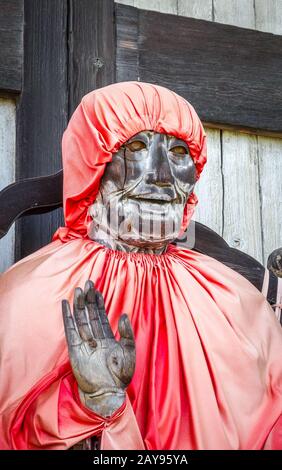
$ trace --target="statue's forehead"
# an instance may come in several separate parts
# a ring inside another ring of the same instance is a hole
[[[127,142],[136,139],[140,136],[141,137],[142,135],[147,137],[151,139],[159,137],[161,138],[172,139],[183,140],[176,136],[168,133],[162,132],[164,133],[154,131],[152,130],[143,130],[139,132],[128,138]]]

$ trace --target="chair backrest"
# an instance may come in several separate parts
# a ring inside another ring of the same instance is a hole
[[[3,189],[0,193],[0,239],[6,234],[15,220],[25,215],[49,212],[61,206],[63,198],[63,169],[59,172],[49,176],[27,179],[12,184]],[[241,274],[261,291],[265,273],[265,268],[255,259],[241,251],[230,247],[221,236],[201,223],[195,221],[195,242],[192,249],[212,257]],[[275,304],[277,291],[277,277],[270,271],[267,298],[270,304]],[[185,234],[183,238],[176,241],[173,243],[186,247]]]

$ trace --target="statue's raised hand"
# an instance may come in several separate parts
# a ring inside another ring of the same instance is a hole
[[[85,405],[102,416],[110,416],[115,410],[121,406],[125,398],[125,390],[132,378],[135,367],[135,344],[134,337],[130,322],[126,314],[122,315],[119,320],[118,328],[120,335],[120,341],[116,341],[109,323],[105,308],[102,294],[96,290],[92,281],[86,281],[84,293],[80,287],[75,289],[72,315],[69,303],[66,299],[62,301],[63,318],[71,365],[78,384],[80,397]]]

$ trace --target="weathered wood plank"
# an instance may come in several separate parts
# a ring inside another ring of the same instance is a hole
[[[9,184],[13,182],[15,178],[15,127],[16,129],[15,121],[15,102],[10,99],[0,99],[0,167],[1,171],[0,184],[0,191]],[[15,231],[13,226],[6,237],[0,241],[0,272],[5,271],[14,261],[14,245]]]
[[[218,125],[225,124],[241,127],[282,133],[282,113],[277,112],[277,103],[282,102],[282,84],[280,70],[282,66],[282,37],[237,27],[179,16],[168,15],[150,11],[139,10],[136,42],[139,46],[138,63],[138,72],[133,79],[160,84],[172,89],[192,102],[204,123],[214,122]],[[133,8],[117,4],[117,21],[119,34],[123,29],[123,39],[126,46],[126,29],[130,23],[136,21],[137,11]],[[128,78],[128,74],[118,73],[118,82]],[[177,31],[176,35],[168,35],[167,31]],[[117,67],[121,73],[120,65],[117,60]]]
[[[83,2],[75,0],[70,0],[69,23],[69,89],[70,93],[69,104],[70,115],[79,103],[82,97],[87,93],[95,89],[115,82],[115,39],[114,16],[114,0],[84,0]]]
[[[118,10],[119,20],[116,24],[116,39],[117,43],[116,50],[116,78],[117,82],[135,80],[139,80],[139,60],[138,37],[138,26],[139,20],[138,18],[139,14],[138,9],[128,9],[126,7]]]
[[[174,14],[176,15],[178,11],[177,2],[177,0],[134,0],[133,5],[138,8],[143,9],[149,10],[153,10],[165,13]]]
[[[270,32],[274,34],[282,34],[282,4],[281,0],[254,0],[255,11],[256,17],[256,29],[267,32]]]
[[[61,167],[61,143],[62,135],[67,123],[68,109],[67,65],[68,61],[67,50],[67,0],[59,0],[52,2],[45,0],[38,2],[31,0],[25,0],[24,16],[25,20],[24,43],[25,56],[24,61],[24,87],[17,111],[17,179],[39,176],[44,176],[57,172]],[[17,225],[16,250],[16,259],[22,258],[51,241],[52,236],[58,226],[62,224],[62,212],[60,209],[48,214],[33,216],[25,216]]]
[[[134,6],[134,0],[115,0],[116,3],[118,3],[126,5]]]
[[[22,87],[22,74],[23,52],[23,0],[0,0],[0,48],[1,52],[0,69],[0,91],[13,92],[20,92]]]
[[[253,0],[213,0],[214,8],[214,21],[226,24],[234,25],[243,28],[255,28],[255,13],[254,4]]]
[[[275,249],[282,245],[282,140],[259,137],[258,142],[259,167],[260,171],[260,189],[262,224],[263,248],[264,263],[266,263],[269,254]],[[254,4],[256,13],[256,28],[265,31],[271,32],[282,35],[282,4],[281,0],[268,0],[267,2],[259,0],[255,0]]]
[[[282,139],[273,139],[265,137],[258,137],[259,172],[260,178],[260,187],[262,219],[262,229],[264,248],[264,263],[266,263],[269,255],[272,251],[282,245]]]
[[[223,215],[223,231],[225,239],[230,241],[232,246],[236,246],[250,254],[258,253],[260,261],[262,258],[262,243],[260,217],[257,221],[257,225],[252,228],[248,225],[249,221],[242,218],[250,218],[250,213],[244,209],[244,200],[245,192],[248,191],[247,200],[252,201],[256,201],[256,206],[251,208],[251,213],[260,214],[259,188],[258,184],[248,186],[253,177],[253,171],[257,175],[257,166],[250,168],[249,180],[245,178],[241,171],[247,163],[244,159],[247,159],[247,153],[250,151],[255,155],[257,151],[257,140],[246,135],[239,134],[235,134],[231,137],[231,133],[222,130],[222,165],[225,170],[223,177],[224,194],[223,197],[224,208]],[[242,1],[234,0],[214,0],[214,21],[246,28],[255,28],[255,13],[253,0],[246,0]],[[240,175],[242,176],[241,185],[233,185],[232,178],[225,173],[234,171],[239,176],[233,181],[238,183]],[[242,149],[238,154],[236,159],[236,147]],[[246,225],[249,229],[247,231],[243,230]],[[235,222],[240,218],[240,223]]]
[[[221,131],[217,130],[206,129],[207,135],[207,156],[208,158],[206,166],[195,188],[199,201],[195,214],[195,220],[199,221],[222,236],[223,226],[223,186],[221,166]]]
[[[258,155],[257,154],[257,136],[244,136],[234,133],[224,132],[222,146],[223,192],[224,217],[223,224],[223,238],[227,241],[229,245],[239,249],[249,254],[261,262],[262,257],[261,216],[260,209],[259,186]]]
[[[193,218],[209,227],[217,233],[222,235],[223,207],[223,195],[221,165],[221,131],[207,128],[207,142],[208,162],[195,189],[199,201]],[[178,0],[178,14],[184,16],[213,21],[213,4],[212,0],[194,0],[187,2],[187,0]]]
[[[189,17],[213,21],[213,0],[178,0],[178,15]]]

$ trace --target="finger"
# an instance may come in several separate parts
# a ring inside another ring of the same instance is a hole
[[[135,346],[135,342],[133,330],[129,319],[127,315],[125,314],[124,314],[120,317],[118,325],[118,330],[121,338],[120,341],[123,346],[128,346],[133,347]]]
[[[95,347],[97,344],[92,335],[88,322],[86,309],[85,307],[84,294],[81,288],[75,288],[73,308],[75,321],[80,335],[83,340],[89,342],[91,346]]]
[[[108,317],[105,309],[103,296],[102,293],[97,290],[96,291],[96,302],[98,309],[99,314],[102,327],[105,338],[108,338],[113,339],[114,335],[110,325]]]
[[[80,346],[82,342],[78,332],[76,330],[69,303],[67,300],[63,300],[62,303],[62,309],[64,326],[66,338],[69,350],[71,354],[74,353],[78,346]]]
[[[90,323],[93,335],[95,339],[104,339],[105,337],[101,322],[98,308],[96,298],[96,292],[92,281],[87,281],[85,285],[85,291],[84,289],[85,299],[85,305],[86,305]]]

